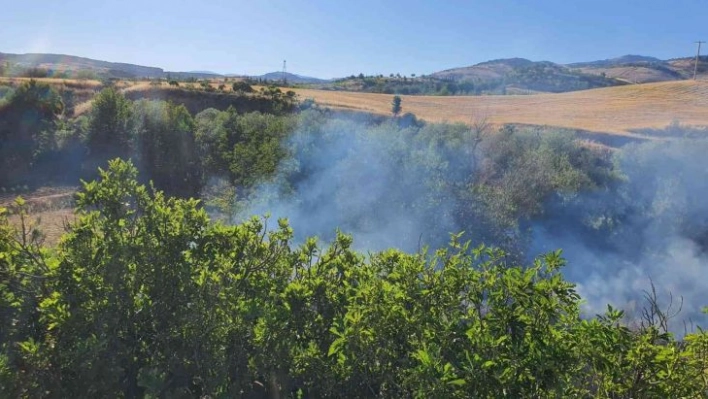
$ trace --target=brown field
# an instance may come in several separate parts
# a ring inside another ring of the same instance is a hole
[[[623,86],[555,94],[493,96],[401,96],[403,112],[413,112],[418,118],[433,122],[458,122],[469,123],[473,118],[486,117],[494,124],[514,123],[536,125],[545,125],[630,136],[634,136],[631,130],[645,128],[662,128],[676,120],[685,125],[708,125],[708,81],[676,81]],[[321,105],[334,108],[383,114],[390,114],[392,95],[303,89],[293,89],[302,99],[311,98]]]
[[[0,194],[0,206],[10,210],[9,223],[19,230],[21,226],[21,219],[17,212],[14,204],[15,198],[19,195],[25,199],[28,214],[25,219],[25,225],[36,225],[44,235],[45,243],[53,246],[57,243],[64,232],[64,228],[67,222],[74,220],[73,197],[77,187],[63,186],[43,187],[28,193],[14,194]]]
[[[75,219],[74,210],[70,208],[65,209],[47,210],[39,212],[33,212],[26,216],[25,221],[26,224],[35,225],[43,235],[44,244],[51,246],[55,246],[59,241],[61,237],[65,232],[65,225]],[[11,215],[8,219],[11,225],[19,229],[21,226],[21,220],[19,215]]]
[[[457,122],[468,123],[476,118],[485,117],[492,123],[498,125],[509,123],[552,126],[631,137],[647,138],[632,132],[638,129],[649,128],[663,128],[675,121],[688,125],[708,126],[708,80],[697,81],[677,81],[639,84],[555,94],[549,93],[527,95],[485,96],[402,96],[403,112],[411,112],[421,119],[432,122]],[[390,113],[392,95],[367,93],[294,88],[282,90],[293,90],[303,99],[311,98],[321,105],[337,109],[367,112],[386,115]],[[97,88],[101,86],[99,81],[41,78],[36,80],[56,85],[84,85]],[[150,89],[151,83],[147,81],[131,82],[122,80],[117,86],[125,92]],[[80,115],[90,109],[90,100],[76,105],[75,115]],[[228,83],[217,79],[211,82],[212,88],[224,83],[228,88],[235,79],[231,78]],[[23,78],[0,78],[0,82],[27,80]],[[161,89],[175,88],[163,81]],[[181,90],[187,83],[180,83]]]
[[[102,85],[100,81],[96,80],[88,80],[68,79],[46,78],[36,78],[14,77],[0,77],[0,82],[5,83],[18,84],[25,81],[35,80],[35,81],[52,85],[59,85],[63,84],[74,85],[78,85],[86,87],[98,88]]]

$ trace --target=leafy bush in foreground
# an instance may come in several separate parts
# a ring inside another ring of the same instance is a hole
[[[137,183],[137,170],[129,163],[116,160],[93,182],[86,183],[77,198],[79,220],[72,224],[57,250],[47,250],[36,244],[38,236],[31,231],[14,232],[0,214],[0,397],[303,397],[324,398],[413,397],[486,398],[513,397],[704,397],[708,391],[708,336],[701,330],[678,341],[652,324],[633,330],[621,323],[622,312],[610,308],[606,314],[589,320],[579,317],[579,296],[559,272],[564,264],[559,252],[549,254],[526,266],[510,264],[502,251],[483,247],[472,249],[453,236],[450,246],[433,254],[410,254],[389,250],[364,256],[350,249],[351,238],[341,233],[327,248],[320,248],[314,238],[295,248],[290,242],[293,233],[284,220],[270,230],[258,218],[234,227],[212,223],[196,201],[170,198]]]

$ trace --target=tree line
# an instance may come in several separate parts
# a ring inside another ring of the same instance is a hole
[[[241,156],[255,149],[248,147],[254,145],[261,154],[260,160],[268,158],[267,148],[260,142],[278,141],[286,132],[286,117],[256,113],[243,117],[232,107],[220,114],[229,116],[218,119],[224,126],[206,135],[197,132],[207,130],[205,117],[193,116],[184,106],[167,101],[129,100],[115,88],[109,87],[97,94],[87,115],[72,119],[64,112],[66,103],[58,91],[47,85],[32,80],[7,93],[7,99],[0,106],[0,187],[7,189],[20,185],[52,184],[60,181],[74,183],[80,178],[92,178],[97,167],[113,157],[132,158],[140,168],[142,181],[151,180],[161,189],[172,195],[198,196],[207,179],[206,173],[216,173],[227,177],[234,182],[242,180],[244,171],[231,163],[249,161]],[[275,88],[268,88],[254,95],[253,101],[266,101],[272,104],[271,112],[287,115],[294,106],[296,98]],[[263,171],[250,168],[247,173],[252,177],[269,172],[265,166]],[[239,144],[240,157],[225,153],[234,151],[235,144]],[[281,158],[278,153],[270,157]],[[206,113],[215,117],[216,113]]]

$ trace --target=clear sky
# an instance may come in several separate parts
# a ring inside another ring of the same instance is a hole
[[[708,39],[708,0],[489,0],[485,1],[361,0],[260,0],[164,1],[142,0],[103,1],[97,0],[0,0],[0,51],[13,53],[44,52],[75,55],[104,60],[160,67],[172,71],[208,70],[220,73],[260,74],[282,69],[282,60],[287,59],[289,72],[325,78],[340,77],[362,72],[366,74],[422,74],[499,58],[519,57],[563,63],[611,58],[627,54],[637,54],[668,58],[696,55],[694,41]]]

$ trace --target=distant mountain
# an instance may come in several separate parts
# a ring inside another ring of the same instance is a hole
[[[134,77],[146,77],[150,78],[161,77],[165,74],[164,70],[160,68],[121,63],[102,61],[87,58],[68,55],[35,53],[21,54],[0,53],[0,62],[8,62],[14,64],[18,67],[27,69],[34,68],[44,68],[56,73],[60,72],[65,73],[74,73],[78,71],[90,71],[102,76],[125,78]]]
[[[625,55],[620,57],[610,59],[586,62],[583,62],[567,64],[567,66],[572,68],[591,67],[606,67],[619,66],[631,64],[665,64],[666,62],[654,57],[637,55]]]
[[[215,72],[209,71],[203,71],[197,70],[199,71],[191,71],[185,72],[183,73],[198,74],[208,75],[223,76],[220,74]]]
[[[511,58],[487,61],[472,66],[450,69],[434,73],[430,76],[438,79],[468,82],[482,88],[487,92],[504,93],[563,92],[618,85],[626,83],[616,79],[600,75],[589,74],[574,70],[566,66],[547,61],[533,61],[521,58]]]
[[[625,55],[625,56],[604,60],[569,64],[568,67],[577,69],[581,72],[609,77],[633,83],[643,83],[678,80],[692,78],[695,61],[693,57],[682,58],[671,60],[661,60],[657,58],[638,55]],[[706,68],[706,63],[703,59],[699,65],[699,73],[705,72]]]
[[[518,68],[527,67],[534,64],[534,62],[523,58],[511,58],[507,59],[502,59],[492,60],[465,67],[454,68],[445,70],[431,74],[432,77],[444,79],[461,80],[479,80],[500,79],[514,70]]]
[[[500,82],[504,87],[525,90],[529,92],[538,91],[567,91],[632,83],[643,83],[689,79],[693,77],[694,58],[690,57],[668,60],[661,60],[654,57],[639,55],[626,55],[610,59],[573,63],[564,65],[545,61],[536,62],[521,58],[516,58],[493,60],[470,66],[450,69],[430,74],[435,78],[459,81],[469,81],[488,86]],[[701,57],[698,69],[699,76],[708,75],[708,57]]]
[[[39,68],[48,70],[51,75],[75,76],[79,71],[88,71],[100,78],[166,78],[185,79],[189,78],[204,79],[209,79],[227,77],[244,77],[243,75],[235,74],[224,75],[209,71],[200,70],[183,72],[166,71],[161,68],[136,65],[125,63],[110,62],[68,55],[39,53],[23,54],[0,53],[0,63],[9,62],[18,73],[24,70]],[[304,84],[328,82],[326,80],[289,73],[277,72],[272,72],[259,76],[255,76],[251,78],[275,81],[285,80],[290,83]]]
[[[321,79],[312,77],[303,76],[286,72],[271,72],[263,75],[250,77],[256,79],[261,79],[273,81],[287,81],[288,83],[303,84],[325,83],[329,81]]]
[[[335,90],[373,91],[400,93],[443,93],[448,82],[458,82],[463,93],[490,94],[531,94],[537,92],[563,92],[626,84],[689,79],[693,77],[695,59],[691,57],[663,60],[653,57],[638,55],[626,55],[610,59],[573,63],[565,65],[546,61],[533,61],[521,58],[496,59],[470,66],[448,69],[434,73],[424,78],[381,78],[365,80],[354,78],[346,78],[335,81],[281,72],[273,72],[249,78],[286,82],[296,84],[311,84]],[[12,75],[19,75],[32,69],[41,69],[36,73],[41,73],[45,70],[52,76],[74,77],[79,76],[94,76],[98,78],[133,78],[216,79],[226,77],[248,77],[236,74],[223,75],[208,71],[171,72],[155,67],[116,62],[110,62],[68,55],[39,53],[13,54],[0,52],[0,65],[10,64],[8,71]],[[708,75],[708,57],[702,56],[699,61],[698,74],[704,80]]]
[[[33,53],[23,54],[0,53],[0,63],[10,63],[14,65],[14,69],[19,70],[39,68],[48,70],[51,75],[60,74],[72,76],[81,71],[89,71],[98,77],[115,78],[164,78],[168,77],[181,78],[210,78],[223,76],[209,71],[177,72],[165,71],[161,68],[114,62],[110,62],[75,56],[58,54]]]

